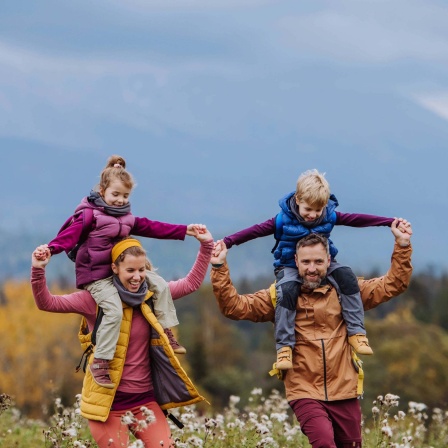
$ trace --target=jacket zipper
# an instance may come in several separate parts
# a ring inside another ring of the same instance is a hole
[[[325,340],[321,339],[322,350],[323,356],[323,365],[324,373],[323,371],[324,381],[324,389],[325,401],[328,401],[327,386],[327,380],[326,363],[325,346],[324,341]]]

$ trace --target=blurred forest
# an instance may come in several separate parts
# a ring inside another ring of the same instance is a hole
[[[381,394],[391,393],[401,396],[400,403],[406,406],[409,401],[421,402],[431,407],[448,407],[448,397],[448,274],[436,276],[429,271],[414,275],[409,288],[403,295],[367,313],[366,324],[374,356],[364,358],[365,382],[364,411],[368,412],[374,399]],[[25,280],[10,280],[0,284],[0,335],[2,347],[0,351],[0,392],[13,396],[16,406],[30,418],[45,418],[52,413],[51,406],[57,396],[67,405],[73,403],[75,394],[80,393],[83,373],[74,373],[82,353],[77,338],[80,316],[40,312],[34,303],[29,282]],[[176,302],[180,324],[175,330],[181,343],[188,351],[180,360],[200,390],[217,411],[226,405],[230,395],[239,395],[243,404],[254,387],[261,387],[265,393],[272,389],[284,390],[279,380],[268,375],[275,357],[272,323],[235,322],[225,318],[219,312],[209,283],[204,283],[200,290]],[[245,293],[268,287],[273,278],[259,278],[251,281],[244,280],[237,283],[238,292]],[[62,279],[49,286],[53,293],[71,292],[75,289]],[[377,273],[373,272],[367,277],[374,277]]]

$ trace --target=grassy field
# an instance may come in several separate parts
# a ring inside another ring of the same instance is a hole
[[[176,444],[176,448],[199,447],[220,448],[239,447],[250,448],[281,448],[285,447],[306,448],[310,447],[298,424],[291,414],[288,404],[278,391],[273,391],[266,398],[260,389],[253,389],[248,405],[239,408],[240,397],[232,396],[223,412],[205,416],[193,406],[172,411],[184,425],[182,431],[169,421]],[[372,405],[372,414],[366,418],[363,428],[363,448],[389,447],[402,448],[446,448],[448,444],[448,432],[447,428],[448,412],[440,409],[428,410],[423,403],[409,402],[407,412],[398,410],[399,397],[391,394],[378,397]],[[98,447],[91,438],[85,421],[79,414],[78,400],[71,408],[63,407],[59,400],[55,400],[55,412],[47,423],[28,419],[20,415],[7,394],[0,394],[0,447],[5,448],[66,447],[93,448]],[[143,444],[133,439],[127,447],[143,448]]]

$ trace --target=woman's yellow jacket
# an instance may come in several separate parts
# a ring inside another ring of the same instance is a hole
[[[171,347],[162,327],[158,322],[147,301],[141,304],[141,312],[151,326],[151,338],[150,349],[151,371],[156,400],[163,410],[193,404],[205,400],[199,393],[180,364]],[[130,336],[133,308],[123,303],[123,317],[118,341],[114,357],[110,364],[110,373],[111,379],[116,386],[112,390],[96,385],[88,368],[83,381],[81,404],[80,408],[82,416],[91,420],[106,421],[108,417],[123,370]],[[82,318],[78,336],[83,350],[87,349],[91,343],[92,332],[88,328],[86,319]],[[94,353],[91,353],[88,363],[93,362]],[[148,300],[153,293],[149,292],[147,298]]]

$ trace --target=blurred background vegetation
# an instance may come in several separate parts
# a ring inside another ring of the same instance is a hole
[[[365,392],[362,404],[365,413],[370,414],[371,403],[378,395],[392,393],[400,396],[400,403],[406,408],[408,401],[422,402],[431,407],[448,407],[448,397],[448,274],[435,275],[430,268],[425,272],[415,274],[407,291],[399,297],[367,313],[366,324],[374,356],[364,358]],[[80,316],[39,312],[34,303],[29,282],[25,280],[8,280],[0,284],[0,393],[6,393],[12,396],[18,409],[31,418],[46,419],[51,412],[55,397],[60,397],[65,405],[71,405],[76,394],[80,392],[83,374],[74,372],[82,354],[77,339]],[[181,359],[185,368],[200,390],[209,400],[216,411],[228,404],[229,395],[239,395],[243,404],[248,399],[253,388],[262,388],[265,394],[272,389],[284,390],[279,380],[268,375],[274,359],[273,324],[267,323],[235,322],[223,317],[219,312],[209,283],[205,283],[197,292],[176,302],[180,324],[175,331],[188,352]],[[236,284],[240,293],[252,292],[269,286],[273,278],[261,277],[251,280],[241,280]],[[62,278],[53,282],[50,288],[53,293],[71,292],[75,288]],[[378,272],[371,272],[366,278],[376,276]]]

